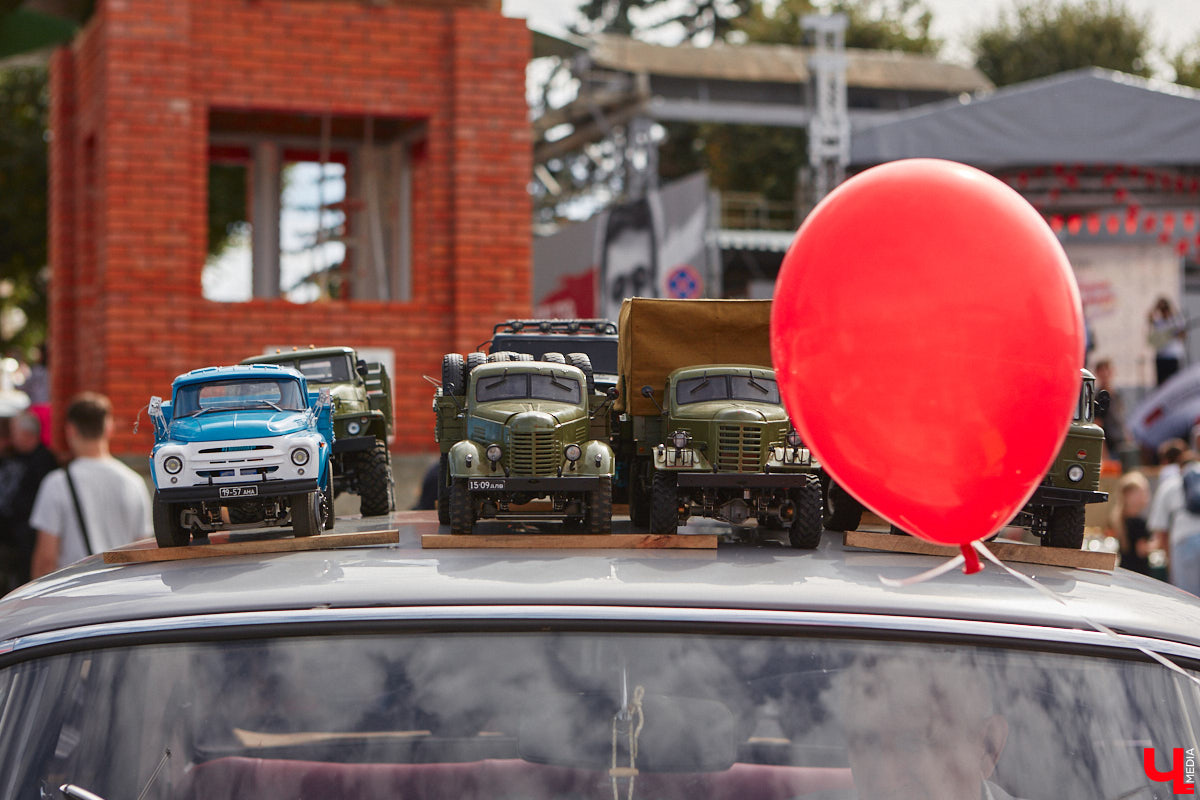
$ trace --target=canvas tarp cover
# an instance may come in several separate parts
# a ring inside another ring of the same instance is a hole
[[[677,368],[702,364],[742,364],[772,367],[769,336],[771,300],[737,300],[703,299],[689,300],[632,298],[624,301],[619,314],[619,379],[620,395],[616,403],[617,412],[639,415],[656,415],[661,412],[651,399],[641,397],[641,386],[652,386],[660,403],[668,374]]]

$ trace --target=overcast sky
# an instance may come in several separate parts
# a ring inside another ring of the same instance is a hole
[[[934,16],[934,34],[947,42],[943,56],[955,60],[968,61],[970,56],[964,44],[972,31],[997,19],[1002,8],[1014,6],[1014,0],[925,0],[926,5],[932,9]],[[1124,6],[1135,13],[1149,18],[1154,42],[1172,52],[1200,37],[1200,0],[1124,0]],[[502,0],[506,15],[528,18],[533,25],[549,29],[562,28],[571,20],[578,3],[571,0]]]

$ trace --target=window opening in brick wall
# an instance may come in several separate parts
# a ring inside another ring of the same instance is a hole
[[[424,140],[424,125],[407,120],[343,116],[211,111],[210,116],[210,201],[224,194],[227,182],[244,181],[244,220],[228,203],[209,208],[210,242],[223,231],[222,248],[212,248],[203,273],[203,294],[209,300],[234,302],[257,298],[283,298],[299,303],[345,299],[403,302],[411,301],[412,223],[412,153]]]

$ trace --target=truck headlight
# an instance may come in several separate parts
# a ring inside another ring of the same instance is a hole
[[[1074,464],[1069,467],[1067,471],[1067,476],[1069,480],[1076,483],[1082,481],[1085,475],[1085,470],[1083,466],[1078,464]]]
[[[798,432],[793,428],[787,433],[786,440],[788,445],[793,448],[797,448],[802,445],[802,441]]]
[[[177,474],[182,470],[183,462],[178,456],[168,456],[163,463],[164,470],[169,474],[173,475]]]
[[[294,464],[298,466],[302,466],[308,463],[310,456],[307,450],[303,448],[294,448],[291,453],[291,459]]]
[[[691,440],[690,434],[684,431],[677,431],[672,433],[669,440],[673,447],[677,449],[682,449],[687,447]]]
[[[581,458],[582,452],[578,444],[568,444],[564,449],[564,455],[567,460],[572,463],[577,461]]]
[[[493,463],[499,462],[503,456],[502,448],[496,444],[492,444],[487,447],[486,452],[486,456],[489,461]]]
[[[352,436],[358,435],[362,429],[362,427],[358,421],[352,421],[347,424],[347,433]]]

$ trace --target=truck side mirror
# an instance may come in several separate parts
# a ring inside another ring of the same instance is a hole
[[[641,389],[641,395],[646,398],[653,398],[653,388],[649,385],[644,385]]]
[[[357,359],[356,370],[359,375],[365,378],[368,372],[367,364],[364,359]]]
[[[1097,393],[1095,400],[1095,411],[1098,413],[1103,414],[1107,412],[1109,408],[1111,399],[1108,390],[1101,389]]]
[[[615,387],[609,387],[606,392],[607,397],[611,400],[615,400],[620,394],[619,390]]]

